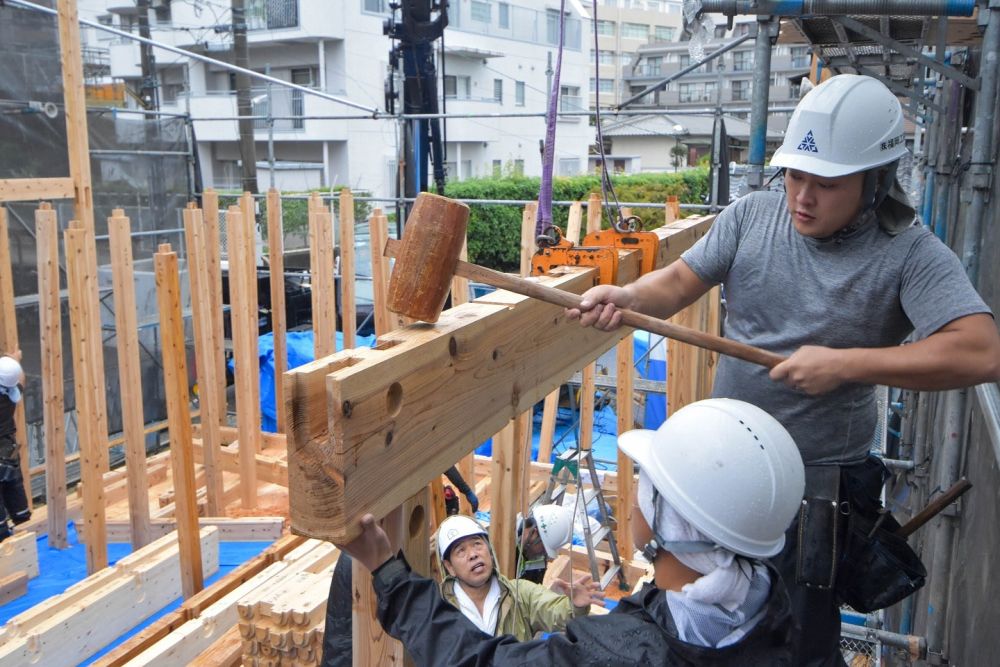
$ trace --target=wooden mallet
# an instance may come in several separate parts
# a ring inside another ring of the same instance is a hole
[[[454,275],[567,308],[578,308],[582,299],[579,295],[545,286],[537,282],[506,274],[458,260],[466,236],[469,208],[460,202],[429,193],[420,193],[406,222],[403,241],[389,240],[384,253],[397,259],[390,280],[387,306],[393,312],[430,323],[436,322],[444,306]],[[782,356],[750,345],[673,324],[664,320],[621,308],[622,324],[770,368],[785,360]]]

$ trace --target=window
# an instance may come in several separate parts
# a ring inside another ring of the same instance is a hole
[[[623,22],[621,35],[623,39],[637,39],[644,40],[648,39],[649,31],[649,26],[645,24]]]
[[[472,20],[485,23],[489,23],[491,19],[491,7],[489,3],[478,0],[472,0],[471,4],[470,13]]]
[[[732,80],[732,101],[747,101],[750,96],[750,80]]]
[[[679,64],[682,69],[687,67],[693,64],[689,55],[687,54],[681,54],[679,57]],[[698,68],[693,72],[704,73],[710,73],[712,70],[712,61],[709,61]]]
[[[598,35],[605,36],[615,36],[615,22],[604,20],[597,20],[597,29]]]
[[[794,68],[808,68],[810,65],[810,54],[809,47],[791,47],[791,66]]]
[[[503,102],[503,79],[493,79],[493,97],[495,102],[499,103]]]
[[[654,36],[656,41],[663,41],[670,42],[674,41],[675,31],[674,27],[659,26],[654,26]]]
[[[388,9],[387,4],[387,0],[363,0],[363,11],[371,13],[378,13],[380,14],[387,13]]]
[[[648,76],[657,76],[661,74],[662,57],[658,56],[647,57],[643,69],[643,73]]]
[[[303,91],[292,89],[291,94],[292,113],[291,115],[295,117],[292,122],[293,129],[304,129],[304,120],[302,117],[305,113]],[[291,77],[291,82],[300,86],[311,87],[315,86],[316,73],[314,68],[310,67],[304,68],[293,68],[290,73]]]
[[[583,109],[581,102],[579,86],[560,86],[560,111],[579,111]]]
[[[515,81],[515,106],[525,106],[525,83],[522,81]]]
[[[704,83],[683,83],[679,84],[679,102],[709,102],[714,100],[717,88],[715,82],[708,82]]]
[[[590,80],[590,88],[591,92],[597,92],[606,93],[613,92],[614,88],[614,80],[607,78],[598,79],[592,78]]]
[[[558,165],[559,175],[564,176],[572,176],[580,174],[580,160],[577,158],[560,158]]]
[[[501,29],[510,29],[510,3],[502,2],[498,4],[498,24]]]
[[[737,51],[733,53],[733,71],[751,71],[753,68],[753,51]]]
[[[515,159],[513,162],[514,176],[524,176],[524,159]]]
[[[493,177],[500,177],[502,170],[502,165],[501,160],[495,159],[492,162],[492,173]]]
[[[447,99],[468,99],[470,96],[470,77],[466,76],[460,76],[446,75],[444,78],[444,94]]]

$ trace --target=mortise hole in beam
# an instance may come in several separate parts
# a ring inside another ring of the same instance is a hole
[[[418,535],[424,525],[425,519],[425,511],[423,505],[417,505],[412,511],[408,523],[408,534],[411,539]]]
[[[400,411],[402,405],[403,391],[399,382],[394,382],[389,388],[386,395],[386,409],[390,418],[395,418]]]
[[[385,447],[387,448],[391,445],[393,438],[393,430],[388,430],[385,436]]]
[[[373,349],[382,351],[387,350],[399,344],[398,340],[387,339],[387,340],[377,342]]]
[[[458,343],[455,337],[453,335],[449,340],[449,352],[450,356],[455,357],[458,353]]]

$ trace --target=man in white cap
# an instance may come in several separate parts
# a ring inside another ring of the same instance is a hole
[[[15,438],[16,426],[14,415],[17,403],[21,401],[24,378],[23,370],[18,360],[21,354],[0,357],[0,542],[11,535],[11,522],[16,525],[28,520],[31,514],[24,488],[18,445]]]
[[[437,532],[438,555],[443,568],[441,590],[443,598],[457,608],[481,631],[490,635],[512,635],[522,641],[529,640],[538,633],[560,631],[571,618],[588,615],[591,604],[602,602],[604,596],[597,583],[592,581],[589,574],[583,574],[573,582],[568,595],[553,591],[537,583],[522,579],[509,580],[495,566],[496,558],[486,530],[473,518],[461,514],[445,518]]]
[[[787,594],[776,571],[762,560],[781,551],[785,542],[785,531],[800,504],[804,485],[803,462],[788,432],[771,416],[747,402],[714,398],[681,408],[657,431],[627,432],[620,437],[619,448],[641,466],[638,494],[640,513],[634,520],[634,542],[653,563],[654,581],[620,602],[610,614],[572,619],[564,632],[539,640],[519,643],[514,636],[486,637],[442,599],[432,581],[412,573],[401,555],[394,556],[387,537],[370,514],[361,519],[362,535],[342,548],[372,571],[380,622],[389,634],[400,639],[419,667],[462,665],[682,666],[751,667],[792,666],[792,627]]]
[[[788,545],[774,561],[790,589],[795,618],[801,626],[796,664],[811,667],[843,665],[839,650],[840,623],[835,576],[844,527],[824,509],[848,500],[855,507],[877,503],[884,468],[867,458],[878,421],[874,384],[932,392],[1000,380],[1000,336],[991,312],[969,281],[957,256],[927,229],[915,224],[915,214],[894,177],[899,159],[907,153],[901,104],[885,85],[871,77],[846,74],[832,77],[806,94],[791,117],[783,143],[770,162],[784,170],[785,193],[758,191],[737,200],[720,213],[706,236],[674,262],[624,287],[601,285],[585,292],[580,308],[566,311],[584,325],[610,330],[620,325],[620,307],[667,319],[720,283],[726,294],[725,336],[789,357],[769,370],[728,356],[719,358],[712,395],[746,400],[767,410],[790,431],[808,468],[803,520],[790,527]]]

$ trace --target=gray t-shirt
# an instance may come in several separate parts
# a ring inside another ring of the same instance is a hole
[[[956,255],[927,230],[915,225],[892,237],[880,229],[871,216],[853,231],[825,241],[799,235],[791,221],[783,193],[757,191],[738,200],[719,215],[709,232],[681,257],[703,282],[724,285],[727,309],[724,330],[727,337],[787,356],[805,344],[838,348],[895,346],[912,332],[922,339],[958,317],[990,311],[969,282]],[[807,463],[855,462],[867,455],[877,423],[874,387],[850,383],[824,395],[812,397],[769,378],[765,368],[722,355],[716,375],[712,395],[745,400],[770,412],[790,431]]]

